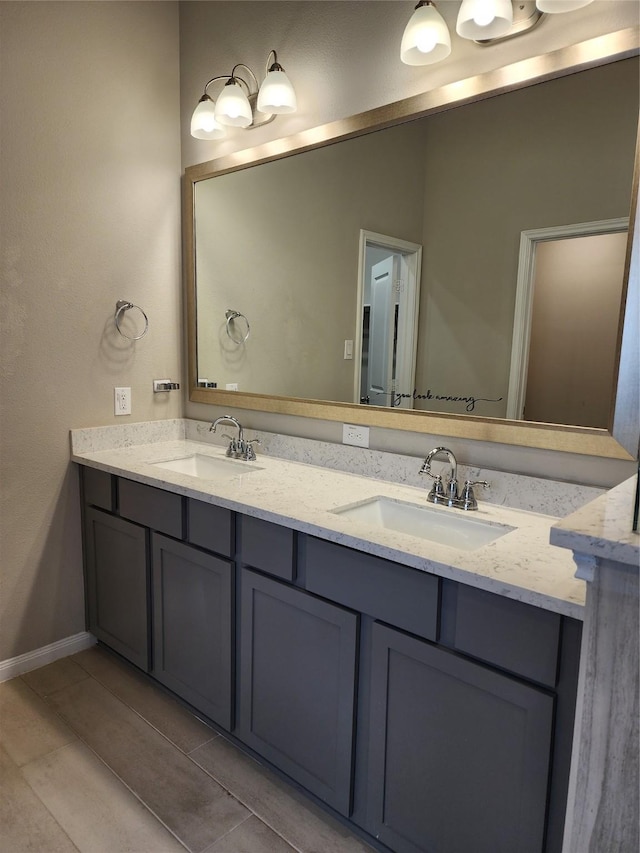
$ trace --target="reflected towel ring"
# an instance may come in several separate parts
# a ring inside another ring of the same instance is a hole
[[[227,309],[225,314],[226,318],[226,331],[229,338],[237,344],[242,344],[246,342],[250,334],[250,325],[245,315],[232,309]],[[231,328],[230,324],[238,318],[242,318],[246,324],[246,332],[243,337],[240,333],[236,338],[231,332]]]
[[[119,300],[116,304],[116,309],[114,317],[115,326],[120,334],[128,340],[139,340],[146,335],[149,325],[148,317],[144,311],[138,306],[126,300]],[[137,309],[143,316],[145,325],[143,330],[139,335],[131,336],[122,331],[120,324],[122,316],[126,311],[133,308]]]

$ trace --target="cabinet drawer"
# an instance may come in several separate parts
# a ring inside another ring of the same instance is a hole
[[[120,515],[152,529],[176,538],[183,538],[182,497],[176,494],[125,479],[119,479],[119,505]]]
[[[310,591],[429,640],[435,640],[437,634],[439,581],[436,577],[380,558],[328,542],[310,537],[305,537],[301,551],[301,558],[304,562],[305,588]]]
[[[227,557],[233,556],[234,548],[234,524],[233,513],[228,509],[188,498],[187,502],[188,524],[188,542]]]
[[[238,516],[238,544],[243,564],[290,581],[294,579],[294,532],[286,527],[249,516]]]
[[[443,581],[441,641],[455,649],[529,679],[553,687],[557,679],[561,618],[558,614],[479,589],[450,581]]]
[[[84,503],[110,511],[114,511],[114,498],[113,479],[111,474],[90,467],[82,466],[81,472],[83,487]]]

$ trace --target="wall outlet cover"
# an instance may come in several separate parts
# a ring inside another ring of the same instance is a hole
[[[369,427],[349,424],[343,424],[343,444],[345,444],[367,448],[369,447]]]
[[[114,413],[116,416],[127,415],[131,415],[132,410],[131,393],[131,387],[114,387]]]

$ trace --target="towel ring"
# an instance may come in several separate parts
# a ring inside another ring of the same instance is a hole
[[[250,325],[245,315],[232,309],[227,309],[225,314],[226,318],[226,331],[229,338],[237,344],[242,344],[246,342],[250,334]],[[230,324],[238,318],[242,318],[246,324],[246,332],[243,337],[240,333],[236,338],[232,333]]]
[[[145,312],[138,306],[126,300],[119,300],[116,304],[116,309],[114,317],[115,326],[120,334],[125,338],[132,341],[139,340],[147,334],[149,323],[148,318]],[[142,315],[144,319],[144,329],[139,335],[131,336],[122,331],[120,324],[122,316],[126,311],[133,308],[137,309]]]

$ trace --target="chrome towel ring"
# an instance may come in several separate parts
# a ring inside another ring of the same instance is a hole
[[[118,300],[116,304],[116,310],[114,316],[115,325],[118,331],[123,337],[133,341],[138,340],[145,336],[148,330],[149,322],[146,313],[138,306],[126,300]],[[123,314],[130,309],[136,309],[141,313],[144,320],[144,330],[138,335],[131,336],[122,331],[120,324]]]
[[[226,318],[226,331],[229,338],[237,344],[242,344],[246,342],[250,334],[250,325],[245,315],[232,309],[227,309],[225,314]],[[246,332],[243,336],[240,330],[238,330],[237,335],[232,334],[232,328],[235,328],[235,320],[241,317],[246,325]]]

